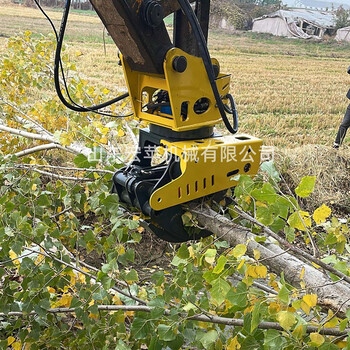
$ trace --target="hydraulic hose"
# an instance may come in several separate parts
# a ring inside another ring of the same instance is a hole
[[[60,99],[65,106],[75,111],[79,112],[83,112],[96,111],[103,108],[120,101],[128,97],[129,93],[123,94],[109,101],[96,105],[88,107],[83,107],[73,102],[69,95],[68,89],[66,89],[69,97],[72,103],[68,102],[62,94],[60,86],[59,75],[61,60],[60,60],[63,41],[67,23],[71,2],[71,0],[66,0],[64,11],[62,18],[60,29],[57,39],[57,43],[55,55],[54,66],[54,79],[56,91]]]

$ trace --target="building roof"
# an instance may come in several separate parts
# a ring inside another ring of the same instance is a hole
[[[279,10],[273,13],[264,16],[259,18],[254,19],[254,21],[260,20],[265,18],[269,18],[278,17],[283,18],[288,22],[286,23],[295,22],[301,20],[308,22],[318,27],[327,28],[334,28],[334,16],[329,12],[316,11],[312,10],[302,9],[293,9],[291,10]]]

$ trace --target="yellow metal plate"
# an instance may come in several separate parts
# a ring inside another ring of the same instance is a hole
[[[235,176],[241,174],[255,176],[259,169],[262,140],[245,134],[238,134],[199,140],[175,142],[173,143],[166,141],[162,142],[169,152],[180,157],[181,176],[154,192],[150,199],[150,205],[155,210],[161,210],[233,187],[237,184]]]

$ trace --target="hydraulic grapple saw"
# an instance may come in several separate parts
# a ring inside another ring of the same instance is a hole
[[[113,178],[113,192],[118,193],[121,201],[139,209],[150,218],[147,223],[149,229],[164,240],[178,242],[199,238],[210,234],[204,230],[190,233],[184,228],[182,221],[183,210],[181,204],[206,196],[219,193],[236,185],[235,176],[239,174],[255,175],[259,169],[261,140],[246,134],[237,134],[238,122],[234,100],[229,93],[230,75],[221,72],[219,62],[215,59],[211,59],[207,47],[210,0],[90,0],[110,35],[121,52],[120,56],[134,112],[135,118],[149,123],[149,128],[140,130],[138,152],[131,164],[117,171]],[[154,166],[153,159],[158,146],[163,147],[167,153],[167,160]],[[223,121],[232,135],[222,136],[214,133],[214,125]],[[173,40],[171,40],[164,22],[164,18],[174,13]],[[226,115],[231,115],[233,120],[232,125]]]

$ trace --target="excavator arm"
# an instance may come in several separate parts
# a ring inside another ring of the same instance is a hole
[[[144,222],[147,228],[164,240],[178,242],[204,237],[211,233],[202,230],[185,228],[182,221],[183,210],[182,205],[187,202],[221,193],[236,185],[236,175],[243,174],[254,176],[259,169],[261,140],[246,134],[237,134],[237,114],[233,97],[229,94],[230,82],[230,75],[221,72],[220,65],[216,59],[211,59],[207,47],[210,0],[90,0],[120,52],[120,56],[135,117],[137,120],[148,122],[149,127],[140,130],[138,151],[132,163],[117,171],[113,178],[113,192],[118,193],[120,200],[142,211],[149,219]],[[159,164],[154,164],[154,155],[158,147],[163,147],[167,153],[167,160]],[[164,22],[164,18],[174,13],[173,39],[170,37]],[[214,126],[223,121],[231,135],[222,136],[214,132]],[[234,123],[230,122],[228,116],[232,117]]]

